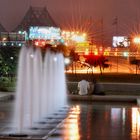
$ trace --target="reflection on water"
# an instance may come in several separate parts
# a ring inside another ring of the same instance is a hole
[[[139,139],[140,133],[140,114],[139,110],[140,112],[140,108],[132,108],[132,132],[131,133],[132,139]]]
[[[140,109],[134,105],[130,105],[112,104],[89,103],[79,104],[81,103],[75,103],[77,104],[72,104],[72,106],[65,121],[64,120],[63,126],[61,129],[62,133],[61,138],[62,136],[64,140],[92,140],[96,138],[96,139],[103,140],[120,140],[118,139],[125,140],[139,140],[140,138]]]
[[[78,123],[80,111],[80,107],[78,105],[76,106],[75,106],[71,108],[71,112],[66,119],[66,122],[69,122],[65,130],[64,131],[64,140],[67,140],[68,139],[67,136],[68,138],[69,136],[69,140],[79,140],[80,138],[79,131],[79,127]]]
[[[122,116],[122,109],[120,108],[112,108],[111,111],[111,121],[114,126],[115,124],[116,123],[121,120]]]

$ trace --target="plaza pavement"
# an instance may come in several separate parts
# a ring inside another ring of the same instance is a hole
[[[26,139],[31,140],[61,140],[65,139],[68,140],[72,139],[87,140],[94,140],[92,139],[101,140],[116,140],[120,139],[127,140],[134,140],[138,135],[139,137],[139,132],[137,131],[132,132],[131,125],[132,120],[130,119],[132,115],[131,112],[133,105],[126,105],[123,103],[137,103],[137,98],[138,100],[140,96],[117,95],[86,95],[82,96],[78,95],[68,95],[68,99],[70,100],[77,101],[71,105],[68,114],[66,113],[68,109],[64,109],[55,114],[52,118],[48,118],[48,120],[42,124],[39,125],[39,129],[31,130],[31,132],[29,131],[30,136],[24,138],[12,137],[7,136],[7,132],[5,135],[5,131],[9,130],[9,127],[5,126],[9,123],[7,117],[9,118],[9,113],[7,112],[12,112],[11,109],[11,102],[6,102],[3,104],[2,102],[1,110],[6,110],[7,116],[3,121],[3,119],[1,119],[0,126],[0,132],[2,133],[0,137],[0,140],[7,140],[11,139],[16,140]],[[115,110],[119,108],[120,114],[124,114],[124,109],[126,112],[124,119],[125,118],[121,124],[122,119],[119,115],[114,117],[118,119],[113,120],[114,116],[108,114],[112,114],[112,104],[111,102],[116,103],[116,102],[120,102],[124,104],[121,108],[121,104],[117,105],[113,105],[113,109],[115,109]],[[15,93],[13,92],[0,92],[0,101],[4,102],[5,101],[13,99]],[[91,101],[91,105],[90,105],[86,102],[86,105],[85,103],[80,106],[77,106],[78,102],[78,101]],[[111,103],[105,103],[105,105],[103,105],[104,101],[106,101]],[[92,101],[94,102],[94,106],[92,105]],[[98,103],[98,101],[100,101],[103,103]],[[99,133],[99,130],[101,130],[101,133]],[[74,126],[74,131],[73,129]]]
[[[68,95],[67,94],[68,100],[77,101],[103,101],[107,102],[105,101],[110,102],[136,102],[140,103],[140,95],[85,95],[81,96],[83,95],[77,95],[69,94]],[[5,101],[9,100],[14,99],[15,95],[15,93],[13,92],[1,92],[0,90],[0,101]]]
[[[14,98],[14,92],[4,92],[0,91],[0,101],[6,101]]]

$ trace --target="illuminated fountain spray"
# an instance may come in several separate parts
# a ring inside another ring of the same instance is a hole
[[[31,47],[28,48],[24,47],[21,50],[20,54],[19,63],[18,73],[17,88],[16,96],[15,111],[15,122],[17,130],[18,133],[22,133],[26,128],[32,128],[34,127],[34,123],[41,121],[42,119],[51,115],[61,107],[65,106],[66,100],[66,86],[65,82],[64,65],[64,61],[63,54],[59,52],[53,52],[48,49],[45,53],[44,59],[43,60],[40,48],[34,49]]]

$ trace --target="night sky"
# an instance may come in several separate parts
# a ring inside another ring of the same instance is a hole
[[[24,16],[28,9],[30,5],[35,6],[33,7],[47,6],[47,8],[52,17],[55,21],[58,24],[65,28],[76,25],[78,21],[78,23],[83,24],[83,22],[88,22],[89,19],[90,21],[90,25],[93,28],[97,26],[96,24],[102,19],[103,19],[104,26],[104,30],[109,32],[113,32],[114,28],[112,24],[116,16],[118,18],[119,34],[125,34],[129,32],[135,28],[140,20],[140,10],[139,8],[140,4],[140,0],[0,0],[0,22],[6,29],[10,31],[14,29],[20,22]]]

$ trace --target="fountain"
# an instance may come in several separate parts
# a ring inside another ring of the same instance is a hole
[[[15,135],[21,135],[25,136],[26,130],[35,127],[35,123],[40,122],[45,118],[50,116],[51,115],[60,108],[64,106],[66,103],[66,86],[65,82],[64,65],[64,60],[63,55],[60,51],[54,52],[49,49],[46,49],[45,53],[43,58],[42,55],[41,51],[39,48],[27,47],[22,47],[21,50],[19,58],[18,76],[17,85],[16,97],[15,108],[14,119]]]

